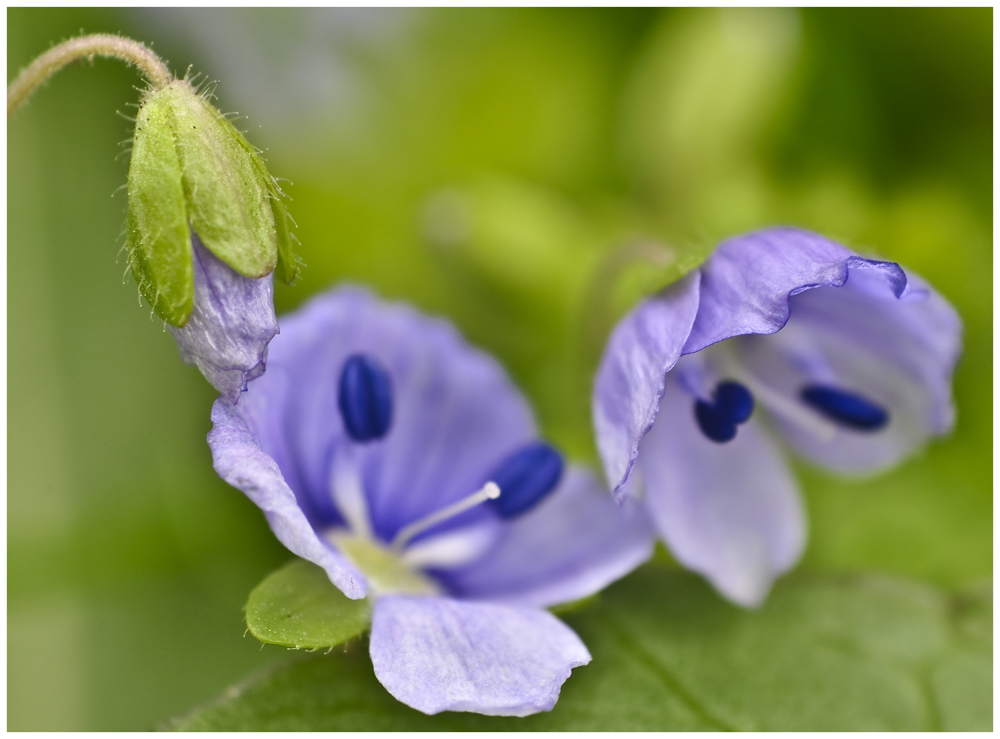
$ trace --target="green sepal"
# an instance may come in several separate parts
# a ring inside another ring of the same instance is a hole
[[[233,134],[247,153],[270,194],[277,246],[277,276],[288,284],[294,283],[302,263],[292,249],[291,232],[289,225],[290,217],[283,200],[284,194],[266,167],[260,155],[239,132],[226,121],[225,123],[233,129]]]
[[[267,577],[251,592],[246,607],[246,620],[249,631],[260,641],[289,647],[314,649],[333,647],[367,631],[371,623],[371,607],[368,599],[352,600],[341,593],[331,582],[323,569],[299,558]]]
[[[171,325],[181,327],[186,323],[193,308],[194,286],[191,239],[185,203],[181,165],[176,149],[173,134],[173,112],[169,99],[155,92],[146,100],[137,117],[128,180],[128,205],[126,240],[130,267],[142,295],[149,303],[156,314]]]
[[[301,265],[300,260],[293,250],[291,242],[291,233],[289,227],[290,218],[286,207],[279,197],[272,197],[272,205],[277,237],[278,257],[276,272],[278,277],[288,284],[292,284],[297,276]]]
[[[156,94],[167,98],[173,110],[174,136],[181,165],[182,179],[191,227],[210,251],[240,274],[257,279],[272,272],[278,260],[270,178],[262,174],[245,139],[220,113],[184,80],[176,80]]]

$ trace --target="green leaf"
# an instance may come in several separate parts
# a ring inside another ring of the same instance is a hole
[[[367,631],[371,621],[371,607],[366,599],[352,600],[343,595],[330,581],[325,572],[317,566],[304,560],[296,560],[269,576],[251,592],[246,608],[246,621],[250,632],[261,641],[290,647],[311,649],[333,647]]]
[[[179,327],[186,323],[193,307],[194,285],[191,242],[183,191],[181,168],[172,133],[173,114],[168,100],[159,93],[150,96],[144,103],[137,116],[128,179],[128,203],[126,239],[130,268],[142,294],[157,315],[172,325]]]
[[[953,597],[921,584],[875,576],[833,577],[793,576],[779,585],[763,608],[747,612],[722,601],[697,576],[649,565],[608,590],[592,607],[564,616],[593,652],[593,663],[572,673],[553,712],[518,719],[449,712],[429,718],[395,701],[378,683],[363,649],[283,663],[227,692],[220,700],[172,723],[179,730],[577,730],[867,730],[992,729],[992,609],[989,589]]]

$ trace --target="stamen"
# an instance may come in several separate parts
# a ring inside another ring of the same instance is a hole
[[[753,396],[745,386],[732,380],[720,382],[713,394],[713,401],[709,402],[701,399],[695,401],[694,411],[696,420],[703,434],[711,440],[721,444],[730,441],[736,436],[737,426],[749,420],[754,406]]]
[[[507,457],[490,477],[497,483],[504,492],[503,498],[495,500],[492,505],[502,518],[512,518],[532,508],[557,486],[562,476],[564,465],[562,457],[554,448],[543,442],[536,442],[523,447]]]
[[[392,394],[389,374],[375,359],[367,355],[356,354],[347,359],[342,370],[339,383],[338,404],[347,434],[356,442],[366,442],[381,439],[388,432],[392,418]]]
[[[487,482],[482,489],[463,499],[404,527],[397,533],[390,546],[391,550],[400,553],[407,543],[419,534],[446,520],[455,516],[486,501],[499,498],[501,493],[500,489],[495,482]]]
[[[859,395],[843,391],[833,387],[820,385],[809,385],[801,391],[802,400],[818,412],[834,421],[859,431],[875,431],[881,429],[888,423],[889,415],[887,411],[877,404]]]
[[[743,365],[738,362],[729,351],[720,351],[713,354],[713,364],[718,365],[719,369],[729,375],[737,377],[740,383],[749,389],[753,396],[771,412],[781,416],[822,440],[827,441],[833,438],[837,432],[837,426],[825,418],[804,408],[793,395],[773,388],[763,380],[759,380]]]
[[[734,423],[739,424],[745,423],[750,417],[754,408],[754,399],[747,387],[735,381],[730,380],[721,382],[717,387],[715,393],[716,406]]]
[[[717,411],[716,407],[702,400],[695,400],[694,412],[696,420],[703,435],[712,441],[719,443],[725,443],[735,438],[737,430],[736,424],[728,420]]]

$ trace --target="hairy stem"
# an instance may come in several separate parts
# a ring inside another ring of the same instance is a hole
[[[8,118],[43,82],[66,65],[84,58],[91,59],[96,56],[102,56],[118,58],[137,67],[146,77],[156,90],[168,84],[173,78],[168,68],[152,51],[139,42],[119,36],[106,34],[95,34],[68,40],[54,47],[36,59],[18,75],[8,88],[7,99]]]

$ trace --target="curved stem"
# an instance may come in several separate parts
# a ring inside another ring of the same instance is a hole
[[[37,58],[17,76],[8,88],[7,99],[7,118],[47,79],[66,65],[84,58],[91,59],[95,56],[104,56],[118,58],[137,67],[146,77],[156,90],[168,84],[173,78],[168,68],[151,50],[137,41],[110,34],[95,34],[68,40],[54,47]]]

